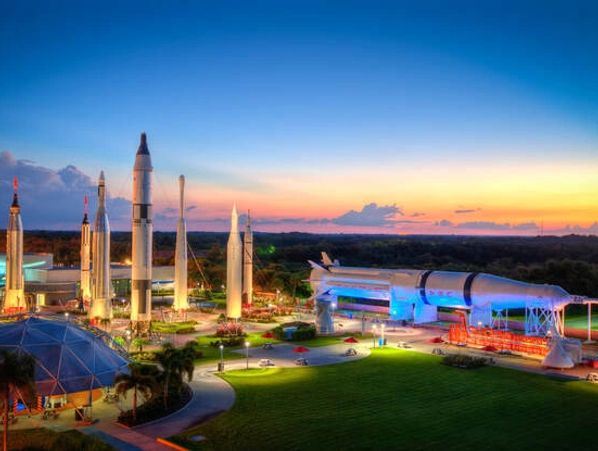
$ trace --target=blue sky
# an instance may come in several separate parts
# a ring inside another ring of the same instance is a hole
[[[114,197],[130,198],[129,175],[140,131],[147,131],[156,170],[155,202],[166,209],[176,198],[176,175],[186,173],[194,212],[190,228],[217,229],[234,199],[268,220],[273,231],[278,220],[297,218],[296,227],[306,229],[305,220],[332,219],[375,202],[384,207],[396,204],[408,214],[425,207],[428,217],[423,227],[432,232],[442,218],[456,222],[443,210],[477,210],[476,222],[523,223],[548,218],[555,230],[570,224],[588,227],[595,221],[586,203],[570,215],[562,207],[572,202],[562,198],[559,209],[523,214],[525,203],[508,215],[499,201],[517,203],[521,188],[470,199],[456,186],[449,206],[439,188],[429,188],[418,175],[439,179],[454,172],[456,185],[462,185],[461,168],[483,169],[507,164],[532,174],[546,163],[567,186],[574,184],[575,167],[598,168],[598,2],[289,2],[19,2],[3,1],[0,12],[0,151],[56,171],[70,164],[92,179],[104,168]],[[395,175],[399,187],[404,179],[420,185],[419,191],[430,189],[425,201],[378,181]],[[66,228],[78,207],[64,212],[67,224],[60,224],[52,216],[31,218],[31,223]],[[579,189],[584,194],[598,185],[590,174]],[[537,195],[547,199],[553,191],[543,183]],[[334,196],[318,195],[318,183],[335,192]],[[126,230],[126,217],[113,219]],[[370,186],[360,192],[352,180]],[[293,198],[305,201],[288,208]],[[560,165],[570,168],[563,175],[558,172]],[[3,192],[8,190],[7,180],[2,179]],[[570,195],[579,198],[579,192],[572,189]]]

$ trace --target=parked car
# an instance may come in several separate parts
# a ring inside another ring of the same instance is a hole
[[[273,348],[272,343],[266,343],[264,344],[263,344],[262,348],[265,350],[272,350]]]
[[[299,358],[295,360],[295,364],[299,366],[307,366],[308,364],[308,360],[302,357]]]
[[[258,364],[260,368],[261,367],[264,367],[275,366],[274,362],[270,359],[261,359]]]
[[[355,356],[357,355],[357,351],[353,348],[350,348],[341,355],[346,356]]]

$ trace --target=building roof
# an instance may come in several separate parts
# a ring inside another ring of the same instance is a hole
[[[43,319],[32,317],[21,321],[0,325],[0,350],[8,350],[31,354],[36,359],[35,378],[37,394],[44,396],[78,392],[112,385],[116,374],[127,371],[128,361],[125,357],[109,347],[105,341],[110,336],[104,335],[96,335],[79,327],[72,322]]]

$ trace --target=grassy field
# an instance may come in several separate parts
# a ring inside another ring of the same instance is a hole
[[[44,428],[26,429],[9,431],[9,450],[29,450],[27,451],[42,450],[60,451],[71,450],[94,451],[111,451],[115,449],[96,438],[85,435],[78,431],[74,430],[70,430],[62,432],[57,432]]]
[[[568,382],[491,366],[475,370],[465,370],[444,366],[436,356],[383,348],[366,359],[349,363],[322,367],[236,371],[224,374],[224,378],[234,386],[237,396],[233,409],[211,421],[172,439],[194,450],[199,446],[189,439],[198,433],[208,438],[199,449],[236,450],[283,449],[287,450],[424,449],[590,449],[595,441],[596,412],[598,407],[598,387],[585,382]]]

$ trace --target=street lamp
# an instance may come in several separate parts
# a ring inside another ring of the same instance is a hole
[[[479,330],[482,326],[482,322],[480,321],[477,322],[478,328]]]
[[[221,361],[220,366],[220,371],[222,372],[224,368],[223,355],[224,344],[220,344],[219,348],[220,350],[220,357]]]
[[[372,326],[373,336],[373,346],[375,349],[376,345],[376,338],[377,326],[375,324]]]
[[[131,336],[131,331],[130,329],[126,329],[125,333],[126,333],[127,351],[128,352],[130,352]]]
[[[249,369],[249,348],[250,344],[247,340],[245,343],[246,351],[246,369]]]
[[[67,321],[69,321],[69,312],[65,312],[64,314],[66,322]]]
[[[381,326],[381,345],[384,345],[384,341],[385,337],[384,335],[385,329],[385,325],[384,322]]]

